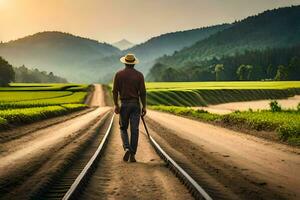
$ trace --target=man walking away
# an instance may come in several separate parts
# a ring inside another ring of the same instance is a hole
[[[123,146],[125,153],[123,157],[124,161],[136,162],[135,155],[137,150],[139,134],[139,127],[140,115],[144,116],[146,113],[146,92],[144,78],[143,74],[135,69],[134,70],[134,65],[139,63],[137,58],[132,54],[128,54],[120,59],[120,61],[125,64],[125,68],[119,71],[115,74],[113,86],[113,96],[115,108],[115,113],[120,115],[120,120],[119,122],[121,135]],[[131,135],[129,140],[127,129],[130,122],[130,131]],[[121,107],[119,105],[118,98],[120,95]],[[142,112],[140,106],[140,100],[142,105]]]

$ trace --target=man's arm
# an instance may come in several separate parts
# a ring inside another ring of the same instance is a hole
[[[114,78],[113,85],[113,92],[112,90],[113,94],[113,99],[115,107],[115,113],[118,114],[119,114],[120,110],[118,100],[119,85],[118,87],[119,83],[118,85],[117,73]]]
[[[141,79],[140,86],[140,97],[142,105],[142,116],[146,115],[146,111],[147,113],[146,108],[146,89],[145,84],[144,77],[143,74]]]

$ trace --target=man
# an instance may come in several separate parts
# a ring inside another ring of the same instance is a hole
[[[146,113],[146,92],[144,78],[143,74],[135,69],[134,68],[135,64],[138,64],[138,60],[134,54],[128,54],[120,59],[120,61],[125,64],[125,68],[117,72],[114,78],[113,89],[113,96],[115,108],[114,110],[116,114],[120,114],[120,122],[119,120],[122,142],[125,153],[122,159],[126,162],[136,162],[135,156],[137,149],[139,133],[139,127],[140,115],[144,116]],[[130,122],[130,131],[131,133],[130,142],[129,139],[127,130]],[[118,98],[120,95],[121,107],[119,105]],[[140,106],[140,100],[142,105],[142,112]]]

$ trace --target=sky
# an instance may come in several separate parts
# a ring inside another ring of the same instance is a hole
[[[132,42],[137,43],[143,42],[152,37],[165,33],[196,28],[224,23],[228,23],[239,20],[251,15],[257,14],[265,10],[292,5],[300,5],[300,0],[195,0],[0,0],[0,41],[5,41],[13,40],[42,31],[59,31],[68,32],[73,34],[98,40],[98,41],[110,43],[118,41],[124,38]]]

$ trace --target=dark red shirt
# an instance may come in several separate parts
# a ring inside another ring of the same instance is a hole
[[[114,97],[120,96],[121,101],[132,100],[139,100],[140,97],[143,104],[144,106],[146,96],[146,92],[144,78],[143,74],[132,67],[125,67],[125,68],[117,72],[114,78],[113,89],[113,93]]]

